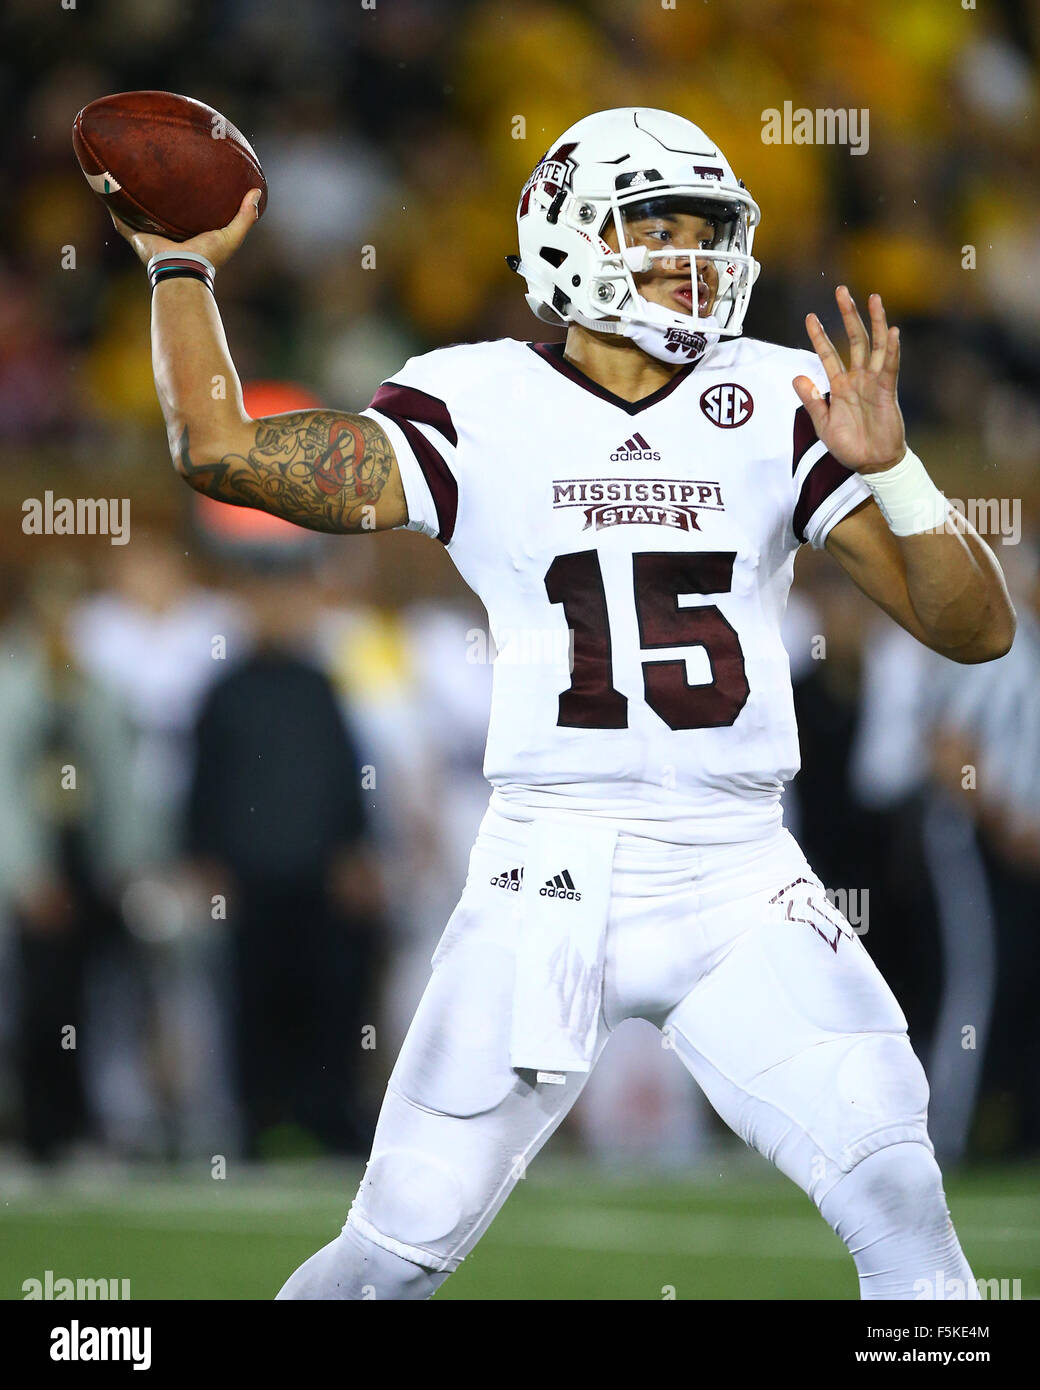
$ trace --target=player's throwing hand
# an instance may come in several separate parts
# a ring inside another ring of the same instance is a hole
[[[793,385],[818,435],[834,458],[850,469],[864,473],[882,471],[900,462],[906,449],[904,425],[897,398],[897,380],[900,351],[898,327],[889,328],[880,294],[872,294],[868,301],[871,329],[870,339],[847,286],[840,285],[835,296],[848,334],[850,355],[848,370],[815,313],[806,317],[808,335],[829,379],[829,404],[808,376],[796,376]]]
[[[257,209],[262,190],[253,189],[246,194],[235,216],[228,225],[220,229],[206,232],[182,242],[174,242],[160,235],[138,232],[110,212],[113,223],[117,230],[131,245],[142,263],[147,264],[153,255],[162,252],[190,251],[206,257],[216,269],[225,264],[241,245],[260,214]]]

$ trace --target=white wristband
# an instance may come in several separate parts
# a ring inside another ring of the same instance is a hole
[[[893,534],[903,536],[943,530],[950,504],[931,480],[921,460],[908,447],[900,462],[887,470],[859,474],[875,498]]]

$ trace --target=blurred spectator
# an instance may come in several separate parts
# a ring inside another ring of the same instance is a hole
[[[947,674],[936,693],[933,719],[936,733],[932,755],[934,776],[945,795],[974,828],[995,928],[995,972],[992,1028],[976,1045],[984,1046],[982,1119],[990,1123],[981,1143],[991,1152],[1040,1153],[1040,1047],[1035,1018],[1040,981],[1040,956],[1036,941],[1036,896],[1040,886],[1040,550],[1033,544],[1014,591],[1020,624],[1012,651],[998,661],[961,671],[957,680]],[[962,1011],[951,1030],[976,1022]]]
[[[192,752],[192,735],[198,710],[207,688],[240,652],[242,617],[228,595],[207,591],[195,583],[182,546],[172,538],[135,531],[131,544],[114,552],[108,568],[112,584],[80,604],[74,616],[71,634],[82,667],[121,696],[136,728],[134,782],[138,813],[144,817],[141,840],[148,864],[164,865],[177,853]]]
[[[231,596],[200,587],[187,561],[182,541],[135,527],[130,544],[111,551],[104,573],[110,584],[78,604],[70,623],[71,639],[83,668],[121,698],[133,727],[132,770],[140,855],[122,905],[135,948],[105,975],[97,1003],[107,1014],[107,1064],[96,1084],[108,1132],[154,1152],[187,1153],[210,1152],[232,1123],[226,1043],[220,1032],[219,988],[220,944],[213,931],[192,931],[199,918],[190,883],[178,873],[197,712],[208,686],[243,652],[242,617]]]
[[[247,1154],[260,1156],[275,1127],[295,1123],[333,1151],[357,1153],[367,1149],[372,1127],[360,1101],[359,1075],[365,1044],[362,1029],[373,1021],[372,976],[380,937],[382,897],[375,858],[366,843],[367,821],[361,793],[361,769],[332,686],[310,656],[314,614],[313,585],[295,572],[275,572],[246,585],[254,645],[248,657],[213,686],[199,716],[188,818],[188,850],[214,891],[226,900],[234,985],[234,1039]]]
[[[400,614],[375,603],[363,580],[371,578],[370,547],[348,542],[325,573],[326,591],[320,633],[326,664],[346,709],[368,774],[364,800],[375,830],[385,881],[393,948],[383,983],[379,1016],[383,1083],[389,1072],[428,977],[433,946],[455,902],[466,869],[459,875],[449,807],[454,798],[439,732],[432,734],[422,677],[421,655],[412,640],[412,631]],[[489,792],[481,777],[484,806]]]
[[[83,580],[77,568],[55,566],[32,573],[25,615],[4,631],[5,660],[0,668],[0,899],[14,927],[16,954],[16,1062],[26,1146],[35,1158],[51,1159],[93,1129],[82,1060],[98,1044],[85,1021],[88,974],[119,936],[118,896],[140,848],[130,771],[131,734],[119,700],[79,668],[67,640],[67,618]]]

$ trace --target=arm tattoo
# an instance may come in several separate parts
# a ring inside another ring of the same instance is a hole
[[[183,429],[178,452],[180,474],[198,490],[221,501],[257,508],[312,530],[335,533],[373,530],[373,510],[390,476],[394,454],[381,428],[369,418],[326,410],[306,410],[255,421],[255,442],[246,455],[229,454],[216,463],[196,465],[190,457],[188,427]]]

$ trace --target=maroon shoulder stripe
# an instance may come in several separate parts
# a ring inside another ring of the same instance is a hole
[[[807,451],[818,441],[818,437],[808,412],[804,406],[799,406],[795,412],[794,419],[792,461],[792,475],[796,472],[799,464]],[[830,392],[823,396],[827,402],[830,398]]]
[[[391,382],[381,384],[369,406],[397,420],[404,419],[429,425],[439,431],[453,446],[457,445],[458,439],[447,405],[442,400],[415,388]]]
[[[417,389],[390,382],[380,385],[370,404],[370,408],[380,411],[397,424],[410,446],[430,489],[438,519],[438,538],[446,545],[451,541],[456,523],[458,507],[458,485],[456,479],[436,448],[417,426],[420,422],[437,430],[453,446],[457,444],[457,433],[445,402]]]
[[[803,482],[793,515],[793,528],[799,541],[805,542],[805,528],[818,507],[835,491],[855,473],[848,469],[827,452],[822,455],[812,466]]]

